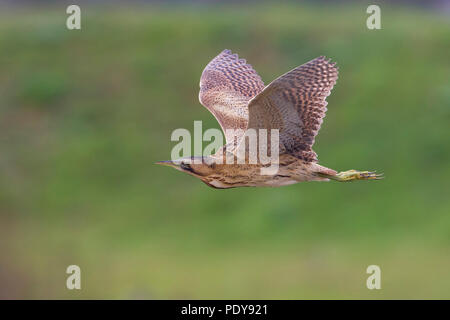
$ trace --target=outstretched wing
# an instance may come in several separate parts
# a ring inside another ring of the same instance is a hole
[[[317,161],[317,154],[311,149],[325,115],[327,102],[325,100],[330,93],[338,77],[338,70],[336,66],[324,57],[319,57],[292,70],[278,78],[271,83],[249,103],[249,119],[248,128],[261,129],[279,129],[280,153],[289,153],[302,160],[310,162]]]
[[[245,132],[248,122],[248,102],[264,89],[264,84],[260,77],[249,63],[248,65],[245,59],[239,59],[238,55],[233,53],[229,50],[224,50],[207,65],[202,74],[200,81],[200,87],[199,100],[216,118],[225,134],[227,143],[233,143],[236,136],[236,143],[240,140],[240,136]],[[235,134],[225,132],[227,129],[241,129]]]

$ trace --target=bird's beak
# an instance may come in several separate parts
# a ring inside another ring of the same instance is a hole
[[[166,160],[168,161],[159,161],[154,164],[156,164],[163,165],[171,167],[178,168],[179,166],[178,164],[170,160]]]

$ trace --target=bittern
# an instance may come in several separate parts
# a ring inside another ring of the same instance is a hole
[[[360,180],[377,180],[383,178],[378,173],[367,171],[350,170],[341,172],[319,165],[317,155],[312,149],[317,134],[319,130],[327,108],[326,98],[330,93],[338,77],[338,69],[334,63],[322,56],[314,59],[284,74],[266,86],[251,65],[228,50],[224,50],[208,64],[201,75],[199,100],[217,119],[226,137],[226,145],[213,155],[198,157],[190,157],[169,161],[161,161],[156,163],[170,166],[200,179],[209,186],[216,188],[228,188],[250,186],[283,186],[305,181],[326,181],[333,180],[341,182]],[[260,169],[268,164],[258,163],[215,161],[231,153],[236,159],[237,155],[236,141],[243,143],[245,132],[251,129],[278,130],[279,155],[276,174],[263,174]]]

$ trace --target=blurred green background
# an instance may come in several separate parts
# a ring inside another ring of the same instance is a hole
[[[304,299],[450,298],[450,91],[449,80],[450,24],[447,14],[410,7],[381,6],[382,30],[367,30],[367,4],[358,3],[342,6],[299,4],[236,4],[228,5],[182,5],[82,6],[82,30],[66,30],[66,3],[49,7],[3,7],[0,13],[0,298],[130,298],[169,299],[229,298]],[[194,120],[203,120],[203,128],[219,127],[212,115],[198,103],[198,84],[202,70],[211,59],[226,47],[249,61],[267,83],[292,68],[323,54],[335,60],[340,68],[340,77],[329,99],[328,112],[315,145],[321,164],[338,170],[375,169],[385,173],[386,180],[371,183],[304,183],[278,188],[212,189],[190,176],[153,163],[168,158],[175,143],[169,139],[174,128],[192,129]],[[382,290],[366,289],[366,267],[374,263],[382,267]],[[66,269],[71,263],[81,266],[82,290],[66,290]]]

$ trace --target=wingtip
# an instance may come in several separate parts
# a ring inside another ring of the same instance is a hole
[[[338,62],[332,61],[332,58],[328,58],[328,57],[322,55],[315,59],[322,61],[326,63],[331,67],[335,69],[338,73],[339,70],[339,66],[338,68],[337,63]]]
[[[250,67],[253,67],[247,63],[246,59],[242,58],[239,58],[239,55],[237,53],[233,53],[230,49],[225,49],[220,53],[222,54],[226,54],[230,56],[235,60],[244,65],[246,65]]]

